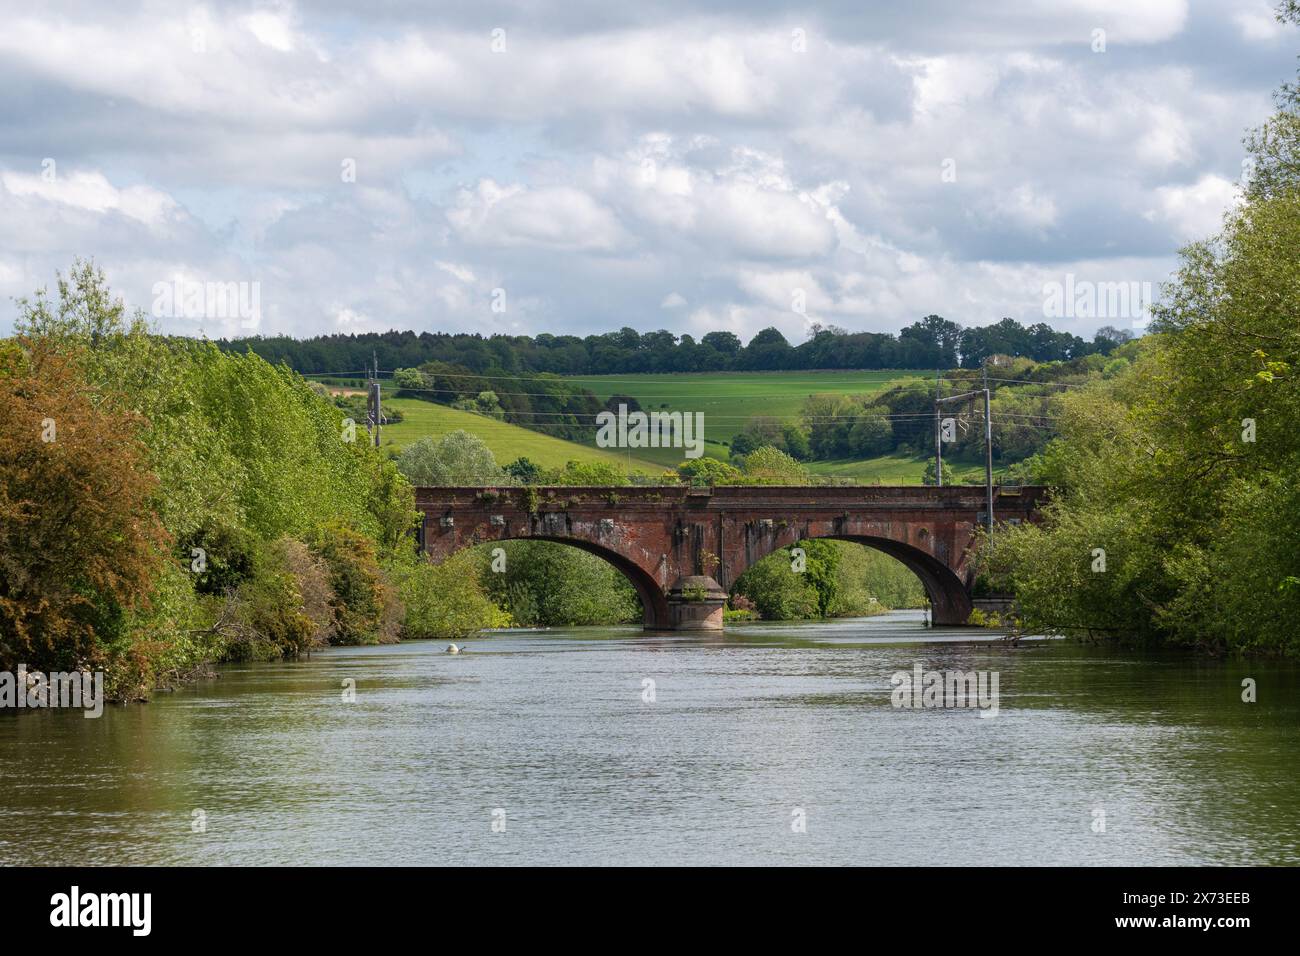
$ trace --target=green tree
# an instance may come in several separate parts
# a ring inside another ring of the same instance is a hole
[[[540,484],[544,477],[543,469],[526,457],[521,457],[504,466],[504,472],[521,485],[533,485]]]
[[[808,435],[811,452],[816,459],[825,460],[849,457],[851,453],[848,438],[854,419],[862,409],[862,400],[858,397],[834,393],[816,393],[805,399],[800,411],[800,417]]]
[[[782,434],[785,449],[795,460],[804,461],[811,459],[812,455],[811,445],[808,434],[796,424],[791,423],[783,427]]]
[[[473,397],[468,397],[452,403],[452,407],[462,410],[469,411],[502,421],[505,417],[505,412],[501,405],[497,393],[491,390],[482,390]]]
[[[837,585],[833,603],[827,612],[831,616],[860,616],[878,613],[890,609],[923,607],[927,598],[924,589],[914,573],[898,561],[870,547],[846,541],[829,542],[837,549],[839,556],[836,569]]]
[[[807,470],[788,454],[770,446],[764,446],[756,449],[745,457],[743,469],[747,483],[800,485],[809,483],[809,475]]]
[[[239,644],[249,634],[260,648],[291,654],[302,645],[302,630],[289,621],[295,588],[303,607],[323,605],[321,580],[307,567],[267,559],[266,549],[283,536],[313,536],[323,524],[346,524],[378,555],[409,548],[414,516],[412,489],[391,461],[344,426],[343,414],[296,373],[271,366],[258,355],[223,351],[208,342],[154,335],[141,312],[130,316],[93,263],[76,262],[68,274],[58,276],[54,295],[43,289],[19,302],[17,328],[36,348],[75,369],[79,390],[118,421],[137,429],[135,445],[115,428],[96,428],[100,440],[140,448],[149,490],[143,528],[155,519],[176,546],[157,567],[147,600],[118,608],[103,654],[112,695],[122,698],[146,696],[156,683],[181,679],[206,661],[247,651]],[[375,634],[387,636],[396,604],[385,602]],[[99,583],[87,585],[91,601],[113,595],[112,587]],[[60,505],[75,500],[74,486],[64,484],[57,495]],[[321,639],[319,619],[306,611],[313,623],[311,641]],[[127,488],[135,487],[127,467],[116,478]],[[132,566],[130,550],[120,554],[123,570]],[[29,556],[27,568],[40,564]]]
[[[927,463],[923,473],[922,482],[925,485],[935,485],[937,472],[933,457]],[[955,483],[951,467],[947,461],[943,461],[943,485],[948,486]]]
[[[792,557],[789,549],[782,549],[758,561],[743,573],[732,588],[733,595],[740,595],[751,601],[762,618],[768,620],[798,620],[819,617],[819,596],[817,590],[803,574],[796,573],[792,568]]]
[[[563,469],[555,470],[547,473],[546,479],[548,483],[558,485],[587,486],[622,486],[631,484],[627,474],[617,465],[610,462],[570,460]]]
[[[783,423],[777,418],[770,416],[752,416],[746,424],[745,428],[732,439],[731,451],[734,455],[743,456],[760,447],[767,445],[786,451]]]
[[[309,582],[299,577],[308,567],[294,564],[301,542],[282,539],[258,550],[255,558],[256,569],[241,582],[233,597],[231,607],[235,621],[226,628],[228,640],[224,656],[226,660],[269,660],[299,657],[334,633],[330,602],[334,596],[329,586],[328,571],[323,561],[313,557],[309,564],[316,576]],[[312,585],[318,590],[314,596],[304,591]]]
[[[481,582],[480,557],[466,549],[435,565],[415,556],[393,561],[388,569],[405,609],[401,632],[402,639],[465,639],[486,629],[510,626],[510,615],[494,604]]]
[[[1300,441],[1291,425],[1300,413],[1300,386],[1294,368],[1300,349],[1300,288],[1293,256],[1300,243],[1300,189],[1290,189],[1252,199],[1228,218],[1222,236],[1187,247],[1177,279],[1167,286],[1154,328],[1128,369],[1062,400],[1063,434],[1041,457],[1058,488],[1042,525],[1001,530],[989,564],[1016,592],[1027,621],[1036,626],[1221,650],[1295,653],[1300,647],[1290,623],[1300,611],[1300,556],[1284,542],[1300,539],[1297,482],[1300,471]]]
[[[455,430],[437,439],[429,437],[423,438],[404,449],[397,459],[397,467],[414,486],[469,486],[505,483],[506,475],[498,466],[493,453],[483,440],[464,430]]]
[[[708,456],[702,456],[695,459],[684,460],[677,468],[675,474],[695,487],[701,487],[724,484],[738,484],[743,482],[743,474],[739,469],[727,463]]]
[[[328,565],[333,596],[330,603],[333,611],[333,640],[339,644],[362,644],[391,643],[397,639],[402,615],[400,603],[381,570],[373,543],[361,533],[344,525],[334,523],[319,529],[312,543],[314,550]]]
[[[840,553],[836,542],[822,539],[800,541],[797,546],[804,549],[806,566],[804,571],[805,579],[817,594],[817,606],[818,616],[824,617],[829,616],[838,601]]]
[[[1247,180],[1247,194],[1251,200],[1262,201],[1300,189],[1300,83],[1283,83],[1276,96],[1278,111],[1258,128],[1248,132],[1245,143],[1251,155],[1251,166]],[[1300,0],[1283,0],[1276,8],[1275,16],[1278,22],[1300,25]]]
[[[869,406],[854,420],[848,436],[849,445],[852,454],[861,457],[872,457],[887,453],[893,446],[893,428],[886,409],[876,406]]]
[[[28,337],[0,345],[0,669],[13,670],[20,662],[41,670],[66,670],[105,663],[114,640],[129,641],[127,612],[146,604],[160,572],[168,539],[150,504],[158,483],[147,467],[140,418],[124,410],[120,396],[89,387],[79,373],[74,356],[57,353],[49,340]]]
[[[514,541],[503,544],[506,558],[504,572],[493,571],[491,561],[484,559],[483,583],[495,601],[507,609],[518,625],[548,627],[625,624],[640,621],[642,617],[640,603],[632,586],[620,572],[601,558],[567,545],[538,541]]]

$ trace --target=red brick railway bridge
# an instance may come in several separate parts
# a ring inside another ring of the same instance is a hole
[[[915,487],[873,486],[851,487],[723,486],[711,488],[663,487],[556,487],[425,487],[417,489],[417,506],[424,514],[419,546],[436,562],[472,545],[511,540],[542,540],[570,544],[606,559],[629,578],[641,600],[646,628],[666,630],[722,627],[722,610],[730,587],[749,566],[772,552],[806,539],[829,538],[863,543],[896,558],[916,574],[928,593],[935,625],[964,625],[970,612],[973,575],[967,553],[976,529],[985,522],[986,490],[983,486]],[[1035,521],[1045,488],[997,488],[993,509],[996,522]]]

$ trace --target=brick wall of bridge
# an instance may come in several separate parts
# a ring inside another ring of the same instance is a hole
[[[727,486],[708,489],[677,487],[417,488],[417,505],[424,514],[423,547],[437,561],[465,547],[496,541],[531,538],[569,543],[607,558],[632,580],[645,607],[647,627],[673,626],[675,613],[668,598],[674,586],[695,575],[714,580],[726,591],[753,562],[802,539],[829,537],[862,542],[897,557],[920,577],[929,594],[936,623],[963,624],[970,610],[968,548],[985,510],[985,489],[976,486],[930,487],[835,487]],[[1042,488],[998,489],[993,510],[997,520],[1033,520],[1044,493]]]

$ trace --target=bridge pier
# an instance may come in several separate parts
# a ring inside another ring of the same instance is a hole
[[[723,628],[724,610],[728,595],[713,578],[702,575],[692,575],[679,578],[668,592],[668,609],[669,613],[668,630],[719,630]]]

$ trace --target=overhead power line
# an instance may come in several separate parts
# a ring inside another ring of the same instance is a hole
[[[1074,383],[1028,380],[989,377],[989,381],[1058,387],[1069,388],[1080,388],[1089,387],[1084,383]],[[940,380],[951,383],[967,385],[974,383],[977,379],[964,379],[944,378]]]
[[[892,421],[921,420],[933,420],[933,413],[903,413],[867,416],[860,413],[834,416],[799,417],[798,421],[803,423],[822,424],[845,421],[856,421],[862,418],[881,419]],[[601,413],[550,411],[513,411],[507,413],[507,418],[564,418],[595,421]],[[1045,421],[1063,420],[1060,416],[1036,415],[1031,413],[1009,413],[998,416],[1002,418],[1018,418]],[[748,421],[754,416],[736,415],[714,415],[704,412],[707,420],[716,421]],[[467,412],[492,420],[502,421],[467,409],[453,409]],[[663,410],[651,410],[643,414],[674,414]],[[692,414],[692,412],[678,410],[675,414]],[[978,416],[976,420],[982,420],[982,416]]]
[[[502,375],[468,372],[463,373],[436,371],[424,374],[447,378],[469,378],[489,380],[512,380],[558,382],[574,382],[591,381],[606,382],[628,376],[646,377],[653,376],[663,377],[664,381],[653,384],[671,384],[683,376],[784,375],[782,371],[749,370],[745,371],[656,372],[644,373],[638,372],[593,374],[545,373],[522,372]],[[781,380],[793,384],[825,384],[860,385],[864,382],[859,378],[849,378],[836,382],[827,382],[823,377],[815,377],[804,380],[785,378]],[[901,378],[921,378],[923,373],[918,371],[913,374],[911,370],[865,369],[857,370],[857,374],[878,374],[884,372],[902,372]],[[299,372],[305,377],[320,376],[365,375],[364,371],[351,373]],[[380,369],[379,374],[392,376],[394,370]],[[889,384],[900,379],[882,380],[881,384]],[[851,369],[833,374],[852,374]]]

